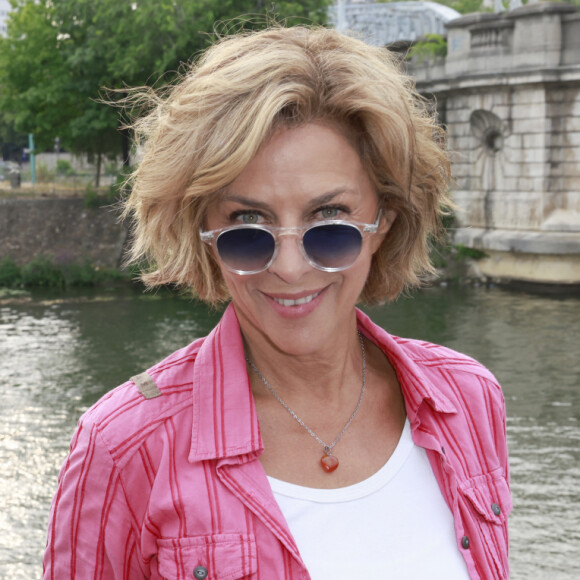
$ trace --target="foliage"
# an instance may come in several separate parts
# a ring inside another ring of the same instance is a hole
[[[447,41],[445,37],[439,34],[428,34],[423,36],[420,40],[411,47],[409,51],[409,57],[416,57],[419,63],[426,59],[433,59],[436,57],[445,57],[447,54]]]
[[[87,258],[81,262],[74,261],[63,264],[57,264],[51,256],[39,255],[20,268],[11,257],[6,257],[0,260],[0,288],[39,287],[61,288],[83,286],[94,286],[121,280],[129,280],[135,272],[123,272],[113,269],[94,266]]]
[[[461,244],[453,244],[453,231],[457,226],[456,220],[453,213],[448,213],[442,217],[442,224],[443,230],[438,238],[432,238],[430,241],[430,258],[433,265],[439,271],[438,278],[450,281],[462,281],[471,277],[469,269],[471,261],[478,260],[487,257],[487,254],[479,250],[465,246]]]
[[[59,137],[62,146],[76,153],[87,153],[95,156],[126,154],[128,150],[128,135],[119,129],[119,111],[100,104],[103,88],[121,90],[128,86],[163,85],[175,77],[180,66],[211,43],[215,22],[228,22],[242,14],[252,13],[256,16],[245,23],[217,25],[224,33],[233,28],[260,28],[274,20],[286,20],[288,25],[304,22],[324,23],[329,0],[282,1],[272,4],[263,0],[138,0],[56,0],[44,2],[33,0],[11,0],[13,10],[9,13],[7,38],[0,38],[0,108],[4,121],[23,133],[34,133],[38,150],[52,147],[55,137]]]
[[[38,182],[45,183],[52,181],[54,177],[53,173],[46,164],[42,163],[36,163],[36,178]]]
[[[10,122],[0,114],[0,142],[2,145],[2,159],[15,161],[19,162],[22,150],[28,147],[28,135],[17,131],[14,128],[13,123]]]
[[[63,268],[62,271],[66,286],[91,286],[95,284],[96,280],[96,271],[88,260],[81,263],[72,263]]]
[[[85,190],[84,197],[84,205],[88,208],[96,208],[113,204],[116,198],[116,190],[112,187],[104,192],[93,187],[92,184],[88,184]]]
[[[71,176],[75,174],[75,170],[74,169],[69,161],[62,159],[58,159],[56,165],[56,174],[63,176]]]
[[[127,165],[122,168],[118,173],[115,182],[110,187],[110,191],[109,198],[112,200],[119,200],[129,195],[131,188],[130,180],[133,173],[134,167]]]
[[[458,259],[467,259],[478,260],[487,257],[486,253],[480,250],[473,248],[468,247],[461,244],[457,244],[455,248]]]
[[[117,163],[116,160],[113,160],[108,163],[105,164],[105,173],[108,175],[115,175],[119,173],[119,168]]]
[[[52,258],[44,255],[38,255],[21,268],[21,281],[23,286],[34,286],[60,288],[64,287],[65,282],[63,274]]]
[[[65,286],[69,287],[88,286],[95,286],[105,282],[123,279],[123,275],[116,270],[96,267],[87,259],[82,262],[73,262],[61,267],[62,274],[65,282]]]
[[[21,274],[20,269],[11,257],[4,257],[0,262],[0,287],[14,288],[20,285],[21,281]]]

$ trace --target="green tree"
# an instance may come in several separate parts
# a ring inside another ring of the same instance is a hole
[[[0,101],[5,123],[12,122],[17,131],[37,133],[40,139],[39,146],[45,148],[52,144],[52,140],[65,129],[62,119],[62,109],[60,105],[70,97],[66,90],[68,76],[59,54],[59,42],[49,20],[49,11],[44,6],[30,2],[18,8],[13,2],[13,7],[18,9],[11,13],[8,23],[8,37],[0,40]],[[46,139],[47,129],[51,137]],[[46,106],[51,103],[58,106]]]
[[[28,147],[28,137],[26,134],[18,132],[14,129],[14,124],[0,114],[0,133],[1,155],[0,160],[18,161],[21,153],[24,148]]]
[[[245,28],[260,28],[275,19],[291,25],[301,22],[325,23],[329,0],[280,1],[275,4],[258,0],[45,0],[11,0],[13,8],[8,21],[8,36],[0,41],[0,114],[19,131],[34,133],[38,149],[50,147],[55,137],[59,136],[62,145],[72,151],[96,156],[99,165],[104,155],[114,156],[122,152],[125,162],[128,157],[128,135],[120,131],[118,110],[100,104],[103,89],[122,90],[126,86],[163,85],[173,79],[182,63],[188,61],[212,42],[215,28],[224,32],[241,27],[240,21],[231,20],[249,13]]]

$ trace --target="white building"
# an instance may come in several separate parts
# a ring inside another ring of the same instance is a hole
[[[335,4],[329,8],[330,23],[338,30],[344,33],[353,35],[372,45],[383,46],[400,41],[414,41],[427,34],[446,34],[446,23],[461,16],[458,12],[453,9],[435,2],[419,0],[390,2],[385,3],[365,0],[337,0]]]

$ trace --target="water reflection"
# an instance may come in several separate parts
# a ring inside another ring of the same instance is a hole
[[[219,319],[219,314],[195,307],[192,303],[169,295],[141,295],[127,291],[110,296],[84,294],[63,299],[44,295],[37,300],[0,306],[0,462],[3,466],[0,490],[4,505],[0,513],[0,578],[29,580],[41,576],[40,568],[46,533],[47,513],[56,484],[56,476],[68,449],[72,432],[80,414],[106,391],[161,359],[174,350],[207,333]]]
[[[11,308],[1,308],[0,313],[0,350],[2,361],[0,368],[0,385],[2,396],[0,408],[1,435],[0,444],[0,461],[3,466],[3,476],[0,482],[0,492],[4,500],[4,506],[0,513],[0,529],[2,533],[0,559],[2,566],[0,576],[4,578],[31,578],[39,575],[31,572],[30,563],[38,561],[39,549],[42,545],[39,524],[46,520],[47,491],[42,482],[54,481],[54,460],[50,454],[56,442],[60,452],[66,444],[63,428],[68,422],[67,414],[57,405],[45,404],[44,398],[54,398],[61,373],[75,373],[75,341],[78,337],[77,329],[51,310],[20,312]],[[12,562],[17,564],[16,569],[11,566]],[[29,567],[26,574],[25,563]]]
[[[512,540],[510,557],[513,579],[543,578],[549,576],[551,580],[580,578],[580,299],[576,297],[535,296],[522,293],[482,288],[469,291],[459,289],[431,290],[416,298],[372,312],[373,317],[392,332],[432,340],[474,356],[494,372],[503,386],[506,399],[514,508],[510,526]],[[429,313],[431,309],[439,310],[438,314]]]
[[[72,432],[80,414],[106,391],[198,337],[206,334],[219,319],[219,313],[193,302],[166,294],[143,296],[127,290],[108,295],[84,293],[64,299],[41,295],[30,301],[0,303],[0,461],[4,467],[0,486],[4,507],[0,512],[0,577],[17,580],[39,577],[50,500],[55,489],[58,470],[66,455]],[[432,289],[383,307],[368,310],[374,319],[393,333],[441,343],[474,356],[492,369],[504,387],[508,412],[508,428],[515,509],[511,521],[512,546],[511,561],[513,579],[543,578],[549,573],[551,580],[580,578],[580,359],[579,355],[580,299],[535,296],[492,289]]]

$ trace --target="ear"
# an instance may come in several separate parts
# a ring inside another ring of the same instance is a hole
[[[380,221],[378,229],[376,234],[370,236],[372,253],[374,254],[380,247],[391,227],[395,220],[398,215],[396,211],[392,210],[383,210]]]

